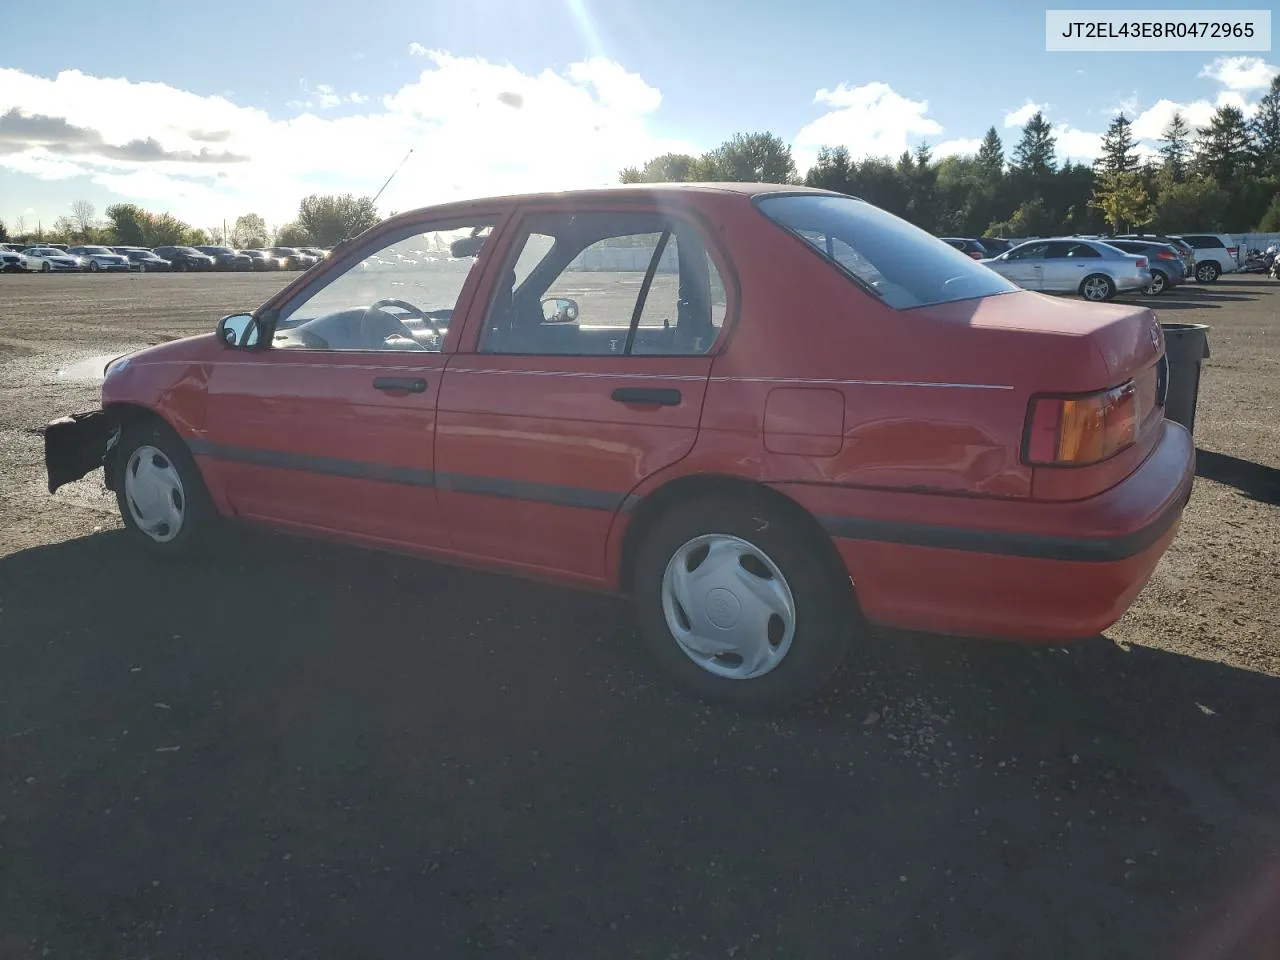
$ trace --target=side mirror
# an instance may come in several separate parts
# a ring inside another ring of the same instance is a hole
[[[541,301],[543,319],[545,323],[571,323],[577,321],[579,314],[579,305],[575,300],[567,298],[552,298]]]
[[[219,322],[216,329],[216,335],[219,341],[228,347],[237,348],[245,348],[257,346],[259,340],[257,320],[250,314],[236,314],[223,317]]]

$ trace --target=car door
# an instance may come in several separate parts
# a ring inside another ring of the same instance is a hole
[[[720,339],[728,306],[723,281],[725,262],[691,214],[632,202],[583,210],[525,207],[502,260],[493,260],[463,345],[445,370],[438,411],[437,450],[440,506],[455,549],[471,556],[593,582],[605,576],[605,544],[613,520],[639,482],[686,456],[694,444],[714,349]]]
[[[1042,290],[1041,271],[1048,242],[1031,242],[1018,247],[1006,254],[1004,258],[992,264],[1003,276],[1027,290]]]
[[[1041,265],[1041,289],[1046,292],[1074,292],[1078,290],[1083,280],[1101,265],[1102,255],[1088,243],[1076,241],[1055,241],[1049,243]]]
[[[262,318],[266,346],[253,350],[229,350],[225,359],[213,365],[208,392],[208,434],[197,451],[213,463],[219,485],[236,514],[273,525],[351,537],[380,544],[443,550],[448,535],[439,522],[434,485],[434,445],[436,406],[445,361],[443,350],[460,335],[452,313],[463,308],[479,274],[475,255],[452,256],[452,242],[477,235],[472,245],[478,253],[502,212],[493,208],[455,219],[395,227],[353,250]],[[390,251],[395,264],[372,265]]]

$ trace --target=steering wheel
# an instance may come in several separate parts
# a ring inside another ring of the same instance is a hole
[[[371,316],[375,314],[390,321],[395,325],[394,329],[372,331],[382,340],[398,335],[417,341],[412,331],[399,317],[387,312],[382,308],[391,307],[405,311],[409,318],[421,320],[429,326],[435,335],[440,336],[439,320],[431,314],[404,300],[396,298],[383,298],[368,306],[361,319],[361,340],[369,339],[367,333]]]

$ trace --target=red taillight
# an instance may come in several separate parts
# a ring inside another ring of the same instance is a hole
[[[1227,247],[1227,252],[1229,257],[1234,260],[1237,259],[1238,247]]]
[[[1081,466],[1106,460],[1136,441],[1141,419],[1137,388],[1132,380],[1120,386],[1090,395],[1066,398],[1042,397],[1033,399],[1028,417],[1024,454],[1027,464],[1046,466]]]
[[[1137,267],[1141,269],[1148,267],[1148,261],[1146,257],[1140,256],[1137,259]]]
[[[982,255],[974,251],[970,251],[968,255],[973,259],[978,260],[983,259]]]
[[[1169,251],[1159,251],[1156,256],[1160,259],[1169,260],[1177,259],[1176,255]]]

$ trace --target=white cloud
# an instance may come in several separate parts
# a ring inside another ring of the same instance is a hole
[[[380,200],[382,210],[403,210],[461,197],[603,185],[616,182],[618,170],[667,151],[698,152],[703,146],[657,137],[650,123],[662,94],[636,74],[609,60],[593,57],[563,70],[526,74],[512,66],[428,51],[420,76],[387,96],[342,95],[329,85],[306,86],[306,99],[325,107],[335,100],[356,107],[335,115],[306,112],[282,119],[218,96],[206,97],[164,84],[94,76],[73,70],[48,78],[0,67],[0,117],[15,108],[27,117],[49,118],[40,129],[64,130],[79,138],[75,151],[49,138],[42,144],[0,140],[0,167],[48,180],[85,176],[120,197],[172,213],[195,224],[253,210],[273,223],[292,219],[302,196],[312,192],[348,191],[372,194],[412,146],[414,152]],[[121,146],[154,138],[153,158]],[[570,149],[545,150],[548,130]]]
[[[416,42],[411,42],[408,47],[408,51],[411,56],[427,56],[428,52],[427,48],[420,43]]]
[[[941,159],[945,157],[958,155],[962,156],[976,154],[982,143],[982,138],[958,138],[944,141],[931,148],[934,159]]]
[[[908,138],[940,135],[943,128],[938,122],[927,116],[928,102],[907,99],[882,82],[873,82],[852,88],[842,83],[833,90],[821,89],[815,94],[814,102],[828,105],[832,110],[803,127],[794,138],[792,149],[797,166],[802,172],[812,165],[820,147],[844,145],[854,157],[877,156],[895,157],[912,146]]]
[[[1199,77],[1212,79],[1230,90],[1243,92],[1264,91],[1269,87],[1272,78],[1280,74],[1280,67],[1265,62],[1261,57],[1235,56],[1233,57],[1219,57],[1211,64],[1206,65],[1200,72]]]
[[[1069,160],[1076,163],[1092,163],[1100,152],[1102,136],[1098,133],[1080,130],[1072,127],[1066,123],[1052,125],[1052,134],[1056,141],[1056,153],[1059,163]]]
[[[1005,128],[1022,127],[1038,112],[1046,111],[1049,107],[1034,102],[1028,99],[1022,106],[1005,114],[1003,122]]]

